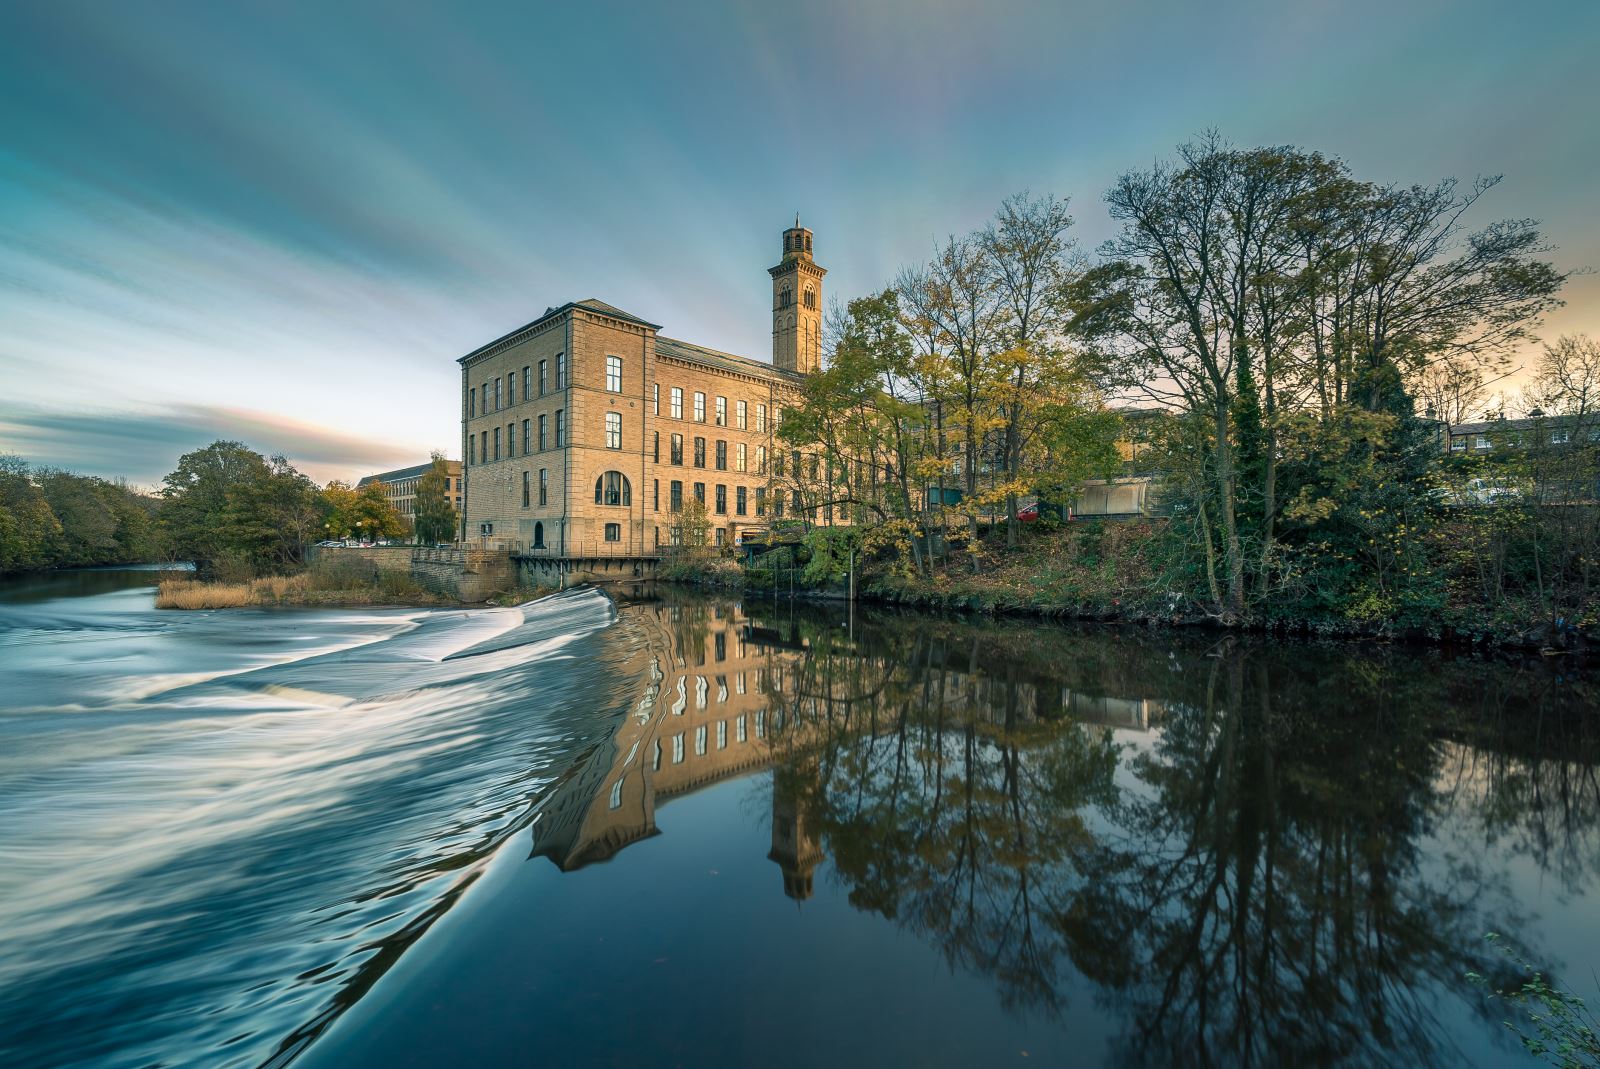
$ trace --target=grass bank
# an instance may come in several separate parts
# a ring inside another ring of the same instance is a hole
[[[159,609],[203,610],[248,607],[449,606],[458,604],[455,599],[434,593],[418,584],[407,572],[378,568],[360,560],[338,560],[321,563],[298,574],[239,579],[198,579],[190,577],[163,579],[158,588],[155,606]]]

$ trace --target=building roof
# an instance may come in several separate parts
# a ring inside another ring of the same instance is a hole
[[[719,351],[680,340],[658,336],[655,343],[658,354],[732,372],[770,376],[796,383],[804,381],[804,375],[778,368],[768,362]],[[549,308],[538,318],[474,350],[457,361],[464,364],[573,309],[580,308],[638,324],[659,331],[659,326],[595,298],[588,298]]]
[[[804,375],[776,367],[770,363],[715,350],[683,341],[659,336],[656,341],[657,354],[739,373],[772,376],[797,384],[806,380]]]
[[[478,356],[575,308],[581,308],[655,329],[659,329],[659,324],[654,324],[614,306],[594,298],[569,302],[558,307],[549,307],[536,319],[472,351],[458,359],[458,363],[466,363]]]
[[[1574,422],[1575,416],[1560,414],[1553,414],[1533,418],[1499,419],[1470,423],[1449,425],[1450,434],[1489,434],[1497,432],[1522,431],[1536,429],[1540,427]]]
[[[380,481],[387,484],[411,478],[419,478],[431,468],[432,461],[410,467],[362,477],[355,486],[359,489],[371,483]],[[453,465],[458,466],[458,462],[446,460],[447,470]]]

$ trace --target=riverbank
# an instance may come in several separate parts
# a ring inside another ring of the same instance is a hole
[[[940,563],[926,576],[911,575],[868,562],[855,577],[859,600],[926,610],[1157,627],[1206,628],[1335,639],[1415,642],[1445,646],[1576,652],[1592,649],[1600,626],[1600,606],[1592,606],[1555,632],[1538,604],[1506,598],[1491,606],[1473,597],[1469,584],[1442,576],[1430,601],[1368,599],[1348,605],[1325,605],[1313,588],[1280,594],[1270,611],[1225,620],[1210,610],[1201,563],[1184,558],[1160,524],[1079,522],[1064,529],[1029,529],[1017,549],[986,544],[976,574],[965,556]],[[847,595],[843,576],[821,586],[805,584],[805,551],[793,579],[787,566],[751,566],[734,573],[732,562],[678,563],[658,575],[664,581],[724,588],[742,582],[746,590],[793,590],[796,596],[833,600]]]

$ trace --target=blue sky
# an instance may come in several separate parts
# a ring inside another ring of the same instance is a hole
[[[564,301],[595,296],[663,325],[665,334],[765,358],[769,267],[796,210],[812,229],[833,299],[878,288],[943,235],[980,225],[1005,195],[1023,188],[1072,196],[1080,243],[1091,249],[1111,233],[1101,196],[1120,171],[1148,164],[1208,126],[1239,144],[1294,143],[1344,157],[1362,178],[1403,182],[1504,173],[1475,220],[1540,218],[1564,269],[1600,265],[1600,121],[1595,120],[1600,4],[1439,2],[958,4],[949,2],[700,4],[108,3],[16,0],[0,8],[0,452],[154,484],[183,451],[224,435],[289,455],[321,480],[416,462],[431,448],[457,450],[458,356]],[[1600,332],[1600,279],[1577,277],[1543,333]]]

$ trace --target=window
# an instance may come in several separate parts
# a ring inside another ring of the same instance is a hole
[[[526,508],[530,507],[531,493],[531,472],[525,469],[522,473],[522,507]]]
[[[815,291],[812,287],[807,287],[804,292],[804,306],[809,309],[815,309],[816,305],[816,298]]]
[[[747,429],[747,402],[743,400],[737,400],[735,408],[735,418],[737,428],[742,430]]]
[[[477,454],[476,445],[477,439],[475,435],[468,435],[469,456],[468,463],[474,465],[477,463]]]
[[[747,488],[743,486],[738,486],[735,492],[735,514],[739,516],[745,516],[747,513]]]
[[[532,398],[532,381],[531,383],[532,371],[531,366],[525,366],[522,370],[522,400],[525,402]]]
[[[748,736],[746,716],[741,714],[735,721],[736,741],[741,744],[747,742]],[[742,673],[737,678],[738,693],[744,693],[744,677]]]
[[[672,760],[674,764],[681,763],[684,759],[684,733],[678,733],[673,738]]]
[[[702,506],[706,505],[706,484],[702,482],[697,482],[693,484],[693,491],[695,499]]]
[[[671,480],[669,488],[669,510],[675,513],[681,511],[683,500],[683,485],[681,481],[677,480]]]
[[[500,459],[501,451],[501,429],[497,425],[493,430],[493,458],[496,462]]]
[[[766,504],[766,490],[762,487],[757,487],[755,491],[755,516],[760,517],[765,516]]]
[[[714,421],[717,426],[727,426],[727,398],[718,395],[714,400]]]
[[[756,431],[759,433],[766,433],[767,429],[767,412],[766,405],[761,403],[757,403],[756,408]]]
[[[614,784],[611,790],[608,804],[610,809],[616,809],[620,807],[623,784],[623,780],[619,778]]]
[[[670,451],[669,458],[671,464],[678,465],[683,465],[683,438],[681,434],[677,433],[672,433],[670,437]]]
[[[481,463],[489,463],[489,432],[485,430],[481,432],[480,451]]]
[[[681,387],[671,387],[670,392],[669,404],[671,418],[681,420],[683,417],[683,392]]]
[[[522,453],[525,455],[531,451],[531,421],[528,419],[523,419],[521,424],[522,428]]]
[[[509,407],[515,403],[516,399],[516,375],[514,371],[507,374],[506,379],[506,406]]]
[[[608,542],[621,542],[621,525],[618,523],[612,523],[606,523],[604,527],[604,539]]]
[[[1467,447],[1467,437],[1464,435],[1456,435],[1451,437],[1451,451],[1465,451]]]
[[[776,519],[784,517],[785,495],[784,490],[776,490],[773,495],[773,515]]]
[[[1559,429],[1551,432],[1551,444],[1565,444],[1569,442],[1570,438],[1569,430]]]
[[[779,303],[779,308],[787,308],[793,304],[793,295],[791,287],[786,281],[780,288]]]
[[[701,725],[696,728],[695,737],[695,753],[698,757],[705,755],[707,751],[708,730],[706,725]]]
[[[547,392],[547,360],[540,360],[538,363],[538,392],[541,397]]]
[[[660,462],[660,437],[659,430],[653,433],[653,462],[659,464]]]
[[[741,442],[736,444],[735,459],[735,465],[734,470],[740,472],[745,472],[747,469],[747,447],[745,443]]]
[[[595,486],[595,503],[611,506],[631,506],[631,486],[628,479],[621,472],[609,471],[598,477]]]
[[[719,515],[727,515],[727,487],[722,484],[718,484],[715,488],[715,512]]]
[[[717,723],[716,745],[718,749],[724,749],[727,745],[727,724],[725,720]]]
[[[515,423],[507,424],[506,433],[506,446],[508,458],[515,455],[516,431],[516,427]]]
[[[538,433],[538,449],[543,452],[547,447],[547,418],[545,414],[541,414],[537,417]]]
[[[695,467],[703,469],[706,465],[706,440],[702,437],[697,436],[694,440],[694,453],[693,462]]]
[[[606,388],[609,392],[618,393],[622,392],[622,359],[618,356],[606,356]]]
[[[652,480],[652,507],[653,511],[659,511],[660,507],[659,502],[659,478]]]
[[[544,531],[542,522],[536,522],[534,529],[533,544],[533,548],[545,548],[544,537]]]
[[[477,388],[469,388],[469,418],[477,416]]]
[[[619,412],[609,412],[605,414],[606,431],[606,448],[620,450],[622,446],[622,418]]]
[[[727,470],[727,445],[726,441],[718,440],[715,444],[715,469],[724,471]]]
[[[1492,445],[1487,435],[1480,434],[1476,436],[1475,448],[1480,449],[1491,449]]]
[[[767,472],[767,451],[765,446],[758,446],[755,451],[756,467],[756,473],[764,476]]]
[[[558,391],[565,389],[566,377],[566,366],[564,353],[558,353],[556,358],[555,387]]]
[[[494,382],[494,408],[496,412],[502,409],[502,384],[498,376]]]
[[[547,505],[548,477],[548,469],[540,469],[539,476],[539,495],[538,502],[541,507]],[[540,540],[542,543],[542,536]]]
[[[715,529],[715,543],[718,547],[725,545],[726,532],[725,528],[719,527]]]
[[[706,395],[702,392],[696,391],[693,396],[694,410],[694,421],[704,423],[706,420]]]
[[[554,444],[557,449],[562,448],[564,443],[564,415],[563,410],[557,409],[554,415]]]
[[[651,407],[651,414],[654,416],[659,416],[659,383],[652,384]]]

